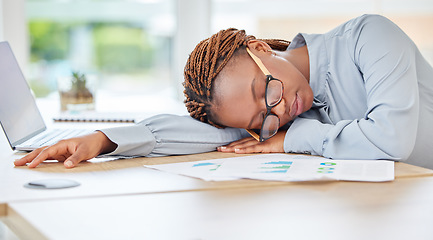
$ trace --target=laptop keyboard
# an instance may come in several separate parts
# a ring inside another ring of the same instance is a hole
[[[82,135],[84,135],[91,132],[91,130],[83,129],[51,129],[53,130],[48,130],[40,134],[36,137],[23,144],[27,146],[28,147],[37,148],[39,147],[46,146],[54,144],[63,139],[65,139],[75,137]]]

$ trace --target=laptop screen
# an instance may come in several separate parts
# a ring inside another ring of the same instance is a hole
[[[25,141],[46,129],[43,119],[36,105],[35,100],[27,83],[22,73],[8,42],[0,42],[0,122],[2,127],[9,142],[13,149],[17,145]]]

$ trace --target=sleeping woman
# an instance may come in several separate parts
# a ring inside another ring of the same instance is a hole
[[[85,136],[61,141],[56,144],[38,149],[15,161],[15,165],[34,167],[48,159],[63,161],[66,168],[72,168],[80,162],[102,154],[134,156],[156,156],[189,154],[212,151],[243,153],[263,153],[278,152],[312,154],[334,159],[388,159],[433,168],[433,127],[429,126],[433,121],[433,69],[423,57],[414,43],[400,28],[386,18],[378,15],[364,15],[347,22],[324,34],[299,34],[291,41],[272,39],[257,39],[241,30],[231,28],[220,31],[199,43],[188,58],[184,72],[185,104],[191,116],[157,115],[132,126],[100,130]]]

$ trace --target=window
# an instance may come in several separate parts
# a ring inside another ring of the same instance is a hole
[[[36,96],[44,96],[56,90],[56,77],[68,75],[73,71],[77,71],[98,76],[98,89],[110,91],[142,94],[148,92],[153,92],[167,88],[171,86],[171,60],[173,40],[175,30],[173,1],[167,0],[138,0],[134,1],[118,0],[105,1],[99,0],[67,0],[63,1],[55,0],[26,0],[26,10],[30,43],[30,61],[27,78]]]

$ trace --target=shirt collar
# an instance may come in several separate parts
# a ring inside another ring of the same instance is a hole
[[[309,83],[316,99],[321,102],[326,102],[325,98],[325,81],[327,76],[328,68],[328,61],[325,42],[322,34],[312,34],[298,33],[293,39],[288,48],[289,49],[293,49],[301,47],[305,45],[307,46],[309,56],[309,60],[310,78]]]

